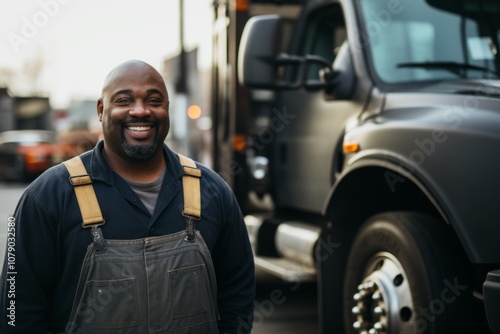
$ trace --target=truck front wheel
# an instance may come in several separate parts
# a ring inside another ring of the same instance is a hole
[[[472,287],[467,268],[467,260],[448,225],[430,216],[417,213],[396,212],[381,214],[373,217],[364,223],[358,232],[352,245],[346,267],[343,295],[345,333],[402,333],[406,334],[427,333],[470,333],[474,331],[467,327],[471,322]]]

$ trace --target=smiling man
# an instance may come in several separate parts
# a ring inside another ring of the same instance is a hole
[[[255,282],[253,256],[240,210],[232,192],[217,174],[206,167],[173,152],[163,143],[169,131],[169,104],[168,93],[161,75],[147,63],[134,60],[119,65],[106,76],[101,97],[97,103],[97,114],[102,123],[104,139],[92,150],[45,172],[27,188],[9,222],[15,228],[15,264],[10,268],[6,259],[1,281],[0,313],[3,333],[245,333],[251,331]]]
[[[144,64],[132,62],[116,68],[107,76],[102,92],[102,96],[97,105],[98,115],[103,124],[103,128],[105,139],[105,150],[112,152],[120,158],[130,161],[147,161],[162,150],[161,145],[169,130],[169,103],[168,94],[161,75],[153,69]]]

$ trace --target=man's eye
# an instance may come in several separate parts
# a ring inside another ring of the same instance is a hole
[[[158,99],[150,99],[149,102],[152,105],[158,106],[162,104],[162,100]]]
[[[120,98],[116,100],[115,103],[120,104],[127,104],[131,102],[131,99],[127,98]]]

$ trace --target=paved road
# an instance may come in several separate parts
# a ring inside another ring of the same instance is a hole
[[[8,184],[0,183],[0,264],[4,265],[3,264],[6,246],[7,228],[8,219],[12,216],[19,198],[27,185],[25,184]]]
[[[318,323],[316,289],[317,285],[314,283],[286,283],[276,278],[261,272],[257,271],[257,291],[254,316],[254,327],[253,334],[311,334],[318,333]]]
[[[257,293],[255,301],[255,317],[253,334],[309,334],[318,332],[317,326],[316,283],[286,283],[265,273],[257,271]],[[0,263],[3,264],[5,251],[8,219],[12,216],[17,202],[26,186],[26,184],[4,184],[0,183]]]

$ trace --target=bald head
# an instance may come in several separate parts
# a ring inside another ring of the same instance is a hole
[[[104,81],[101,94],[101,98],[107,93],[109,93],[110,88],[116,83],[121,81],[125,78],[132,77],[130,76],[134,75],[138,78],[135,79],[144,80],[138,77],[138,75],[153,76],[158,82],[162,82],[166,94],[166,89],[163,78],[159,72],[153,67],[147,63],[140,60],[130,60],[125,62],[118,65],[109,72]]]

